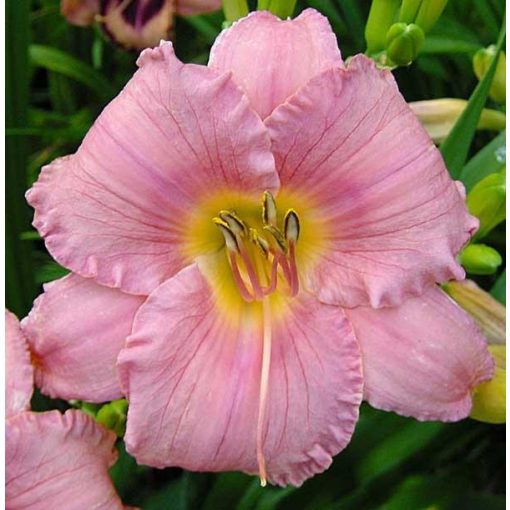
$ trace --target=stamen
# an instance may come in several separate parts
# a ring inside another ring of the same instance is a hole
[[[224,236],[234,280],[244,301],[263,301],[266,297],[277,290],[279,277],[288,283],[288,295],[295,296],[299,291],[299,280],[296,262],[296,245],[300,235],[300,221],[295,209],[288,209],[284,217],[283,230],[278,225],[276,201],[270,192],[266,191],[263,196],[262,205],[263,233],[258,231],[240,218],[233,210],[221,210],[213,220]]]
[[[299,237],[300,229],[300,224],[299,219],[297,213],[293,209],[289,209],[286,214],[284,220],[284,233],[286,241],[292,241],[296,243]]]
[[[246,224],[233,212],[223,210],[219,212],[219,217],[226,223],[227,223],[231,230],[237,235],[244,236],[248,231]]]
[[[249,279],[252,286],[255,299],[260,300],[263,298],[264,294],[248,253],[247,252],[244,244],[240,243],[239,245],[241,260],[242,258]]]
[[[297,270],[297,266],[295,256],[295,242],[290,240],[289,245],[289,255],[290,277],[290,286],[291,290],[290,295],[293,297],[297,295],[299,291],[299,279]]]
[[[271,276],[269,284],[265,289],[263,289],[264,293],[266,296],[271,294],[275,291],[277,286],[278,272],[278,261],[276,257],[273,257],[273,261],[271,271]]]
[[[239,269],[237,262],[237,257],[235,253],[229,253],[229,256],[233,277],[238,289],[241,296],[246,302],[250,302],[254,299],[252,295],[247,288],[241,275]]]
[[[285,238],[278,228],[275,227],[271,225],[264,225],[264,230],[270,233],[274,239],[276,241],[277,245],[283,253],[287,253],[287,244]]]
[[[263,437],[267,406],[267,396],[270,370],[271,348],[272,333],[271,328],[271,315],[269,298],[265,297],[263,300],[263,334],[262,357],[261,374],[259,398],[259,405],[257,425],[256,447],[258,467],[259,471],[260,483],[262,487],[266,487],[267,481],[266,463],[263,449]]]
[[[257,230],[253,228],[249,229],[250,240],[261,250],[264,255],[266,259],[269,255],[269,251],[270,247],[269,244],[263,237],[259,236]]]
[[[265,191],[263,195],[262,208],[262,217],[264,225],[271,225],[276,227],[277,223],[277,211],[276,202],[273,196],[269,191]]]
[[[215,217],[212,221],[213,221],[222,233],[224,237],[227,248],[231,253],[235,253],[239,254],[240,252],[239,246],[235,235],[232,231],[229,226],[226,222],[219,218]]]

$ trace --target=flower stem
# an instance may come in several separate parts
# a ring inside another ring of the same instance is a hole
[[[223,0],[223,9],[225,16],[227,22],[233,22],[247,15],[249,11],[248,5],[246,0]]]

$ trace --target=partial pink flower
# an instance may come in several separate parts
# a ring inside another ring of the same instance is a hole
[[[26,198],[35,209],[34,223],[55,259],[81,277],[144,301],[126,316],[131,329],[117,359],[120,389],[130,401],[125,445],[140,462],[159,467],[178,465],[194,470],[242,470],[279,485],[298,484],[329,466],[333,458],[351,439],[363,394],[375,406],[424,419],[458,420],[468,415],[473,387],[492,376],[492,362],[479,331],[470,319],[435,287],[437,282],[465,276],[455,257],[478,225],[467,212],[461,187],[450,179],[441,156],[401,96],[389,71],[379,71],[367,57],[357,55],[344,67],[327,21],[312,9],[293,20],[282,21],[266,13],[255,13],[237,23],[217,39],[209,67],[181,64],[168,43],[141,53],[138,72],[98,119],[77,152],[46,167]],[[100,355],[106,338],[90,338],[88,353]],[[404,383],[413,370],[419,375],[411,386]],[[79,312],[80,298],[76,295],[68,304]],[[434,335],[428,334],[423,325],[435,321]],[[41,327],[39,343],[45,343],[45,328]]]
[[[33,370],[26,340],[20,328],[19,322],[17,318],[12,312],[5,310],[5,361],[6,375],[5,396],[6,400],[5,409],[7,417],[17,414],[30,408],[30,401],[33,391]]]
[[[116,461],[117,453],[114,447],[116,436],[79,411],[70,409],[63,415],[58,411],[38,413],[29,411],[29,400],[33,390],[32,374],[28,361],[28,351],[16,317],[6,310],[6,422],[5,426],[6,466],[6,483],[5,487],[6,507],[11,510],[39,510],[50,508],[72,510],[80,510],[92,508],[104,510],[119,510],[124,508],[108,475],[108,470]]]
[[[99,285],[91,279],[82,278],[74,273],[51,283],[45,285],[44,292],[35,301],[31,312],[22,322],[22,329],[30,347],[34,364],[35,382],[44,394],[56,398],[85,400],[91,402],[104,402],[122,397],[115,367],[116,359],[130,332],[134,316],[144,298]]]
[[[22,509],[65,508],[69,510],[82,510],[86,508],[95,508],[103,510],[114,510],[124,508],[108,476],[108,469],[115,463],[117,455],[114,445],[116,436],[97,424],[89,417],[77,410],[69,410],[63,416],[58,410],[41,413],[25,412],[8,419],[6,423],[6,507],[13,510]]]
[[[174,15],[190,15],[210,12],[221,8],[221,0],[79,0],[61,0],[61,13],[65,16],[69,23],[81,26],[91,25],[95,20],[114,41],[128,49],[141,49],[157,45],[160,40],[169,38],[174,22]]]

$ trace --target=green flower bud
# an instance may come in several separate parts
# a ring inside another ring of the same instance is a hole
[[[386,41],[387,54],[390,60],[396,64],[401,66],[408,65],[416,58],[424,39],[424,34],[421,28],[414,24],[394,23],[390,28],[387,34]]]
[[[423,0],[420,7],[419,11],[414,22],[422,29],[424,33],[428,33],[434,26],[441,15],[443,11],[446,6],[448,0]]]
[[[486,275],[495,273],[500,265],[502,264],[502,259],[499,253],[495,249],[483,244],[470,244],[460,253],[459,258],[460,262],[469,274]]]
[[[479,239],[483,237],[506,218],[506,170],[489,175],[477,183],[467,196],[467,203],[470,213],[480,219],[480,226],[474,238]]]
[[[504,104],[506,99],[506,58],[505,54],[502,50],[499,55],[496,69],[489,93],[490,97],[495,101],[501,104]],[[496,51],[496,47],[492,45],[487,48],[479,50],[473,57],[473,65],[474,73],[480,81],[487,71],[493,58],[495,57]]]
[[[124,436],[126,422],[128,405],[126,399],[118,399],[102,406],[96,416],[96,421],[114,432],[120,437]]]
[[[505,423],[506,419],[506,345],[490,345],[489,349],[495,361],[495,375],[490,381],[483,383],[475,388],[472,395],[473,399],[473,407],[470,416],[474,419],[488,423],[498,424]]]

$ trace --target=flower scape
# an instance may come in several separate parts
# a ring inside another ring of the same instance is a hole
[[[154,467],[178,466],[195,471],[241,471],[259,476],[262,484],[297,485],[326,469],[351,440],[363,399],[374,407],[423,420],[457,421],[470,415],[473,388],[493,377],[494,363],[476,323],[437,286],[449,280],[463,280],[465,273],[455,257],[478,228],[478,220],[468,213],[462,184],[451,179],[439,152],[403,98],[391,74],[361,54],[344,62],[327,19],[310,8],[285,22],[267,12],[254,12],[223,31],[214,43],[208,66],[180,63],[169,41],[140,53],[138,69],[121,93],[103,110],[76,153],[46,165],[26,198],[35,211],[34,224],[52,256],[72,273],[46,286],[22,326],[33,356],[36,385],[49,397],[100,403],[125,396],[129,404],[124,444],[138,463]]]

